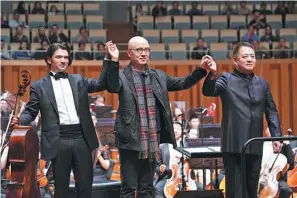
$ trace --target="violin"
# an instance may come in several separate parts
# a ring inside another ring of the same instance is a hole
[[[31,126],[24,126],[14,125],[13,130],[10,137],[9,148],[9,160],[10,166],[10,181],[7,185],[6,198],[39,198],[40,196],[39,188],[36,179],[36,166],[38,159],[39,148],[38,143],[38,139],[37,132],[33,130]],[[18,116],[20,111],[20,97],[23,96],[26,91],[27,86],[31,84],[31,75],[28,71],[24,70],[21,73],[22,80],[18,87],[14,112],[14,116]]]
[[[287,183],[291,188],[294,191],[292,192],[296,192],[297,190],[297,168],[296,164],[294,168],[294,169],[291,170],[288,175]],[[297,156],[295,153],[295,164],[297,163]]]
[[[172,163],[170,168],[172,171],[172,175],[170,179],[167,179],[164,189],[164,194],[166,198],[173,198],[176,194],[179,189],[178,187],[181,182],[181,180],[179,176],[179,168],[178,164],[174,163]]]

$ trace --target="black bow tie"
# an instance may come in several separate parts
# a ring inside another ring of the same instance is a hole
[[[55,74],[54,75],[51,71],[50,74],[50,75],[54,77],[56,79],[54,80],[59,80],[60,78],[64,78],[64,79],[68,78],[68,73],[64,72],[59,72]]]

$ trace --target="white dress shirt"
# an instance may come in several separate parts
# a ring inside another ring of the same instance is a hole
[[[64,79],[65,78],[61,78],[57,80],[52,76],[50,76],[56,101],[59,115],[60,123],[61,125],[78,124],[80,123],[77,113],[74,101],[73,93],[68,78]],[[54,72],[51,73],[55,74]]]

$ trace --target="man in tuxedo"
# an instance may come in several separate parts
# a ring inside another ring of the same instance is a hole
[[[77,191],[77,197],[86,198],[90,198],[93,178],[92,150],[99,146],[94,127],[91,117],[88,98],[88,93],[103,91],[114,82],[108,79],[117,78],[119,65],[118,62],[119,52],[116,46],[111,42],[107,42],[106,47],[106,59],[103,63],[103,68],[99,78],[95,79],[85,78],[79,74],[67,74],[66,70],[71,65],[70,50],[69,46],[65,43],[55,43],[50,46],[47,52],[47,58],[46,60],[47,66],[50,71],[47,76],[33,83],[30,90],[30,99],[20,117],[14,117],[12,121],[12,125],[18,124],[27,125],[31,123],[40,111],[42,120],[41,145],[41,154],[43,159],[52,161],[52,165],[55,184],[55,197],[59,198],[63,198],[67,197],[69,184],[70,172],[73,168]]]
[[[247,198],[257,198],[257,189],[262,157],[262,143],[254,143],[248,146],[246,154],[246,190],[241,188],[241,183],[242,179],[241,172],[241,153],[243,145],[251,138],[263,136],[263,114],[265,113],[266,118],[272,137],[281,136],[280,123],[278,114],[270,89],[269,83],[261,77],[254,74],[253,71],[256,63],[255,52],[253,46],[245,41],[237,45],[233,51],[233,61],[236,66],[235,70],[231,73],[223,72],[220,77],[216,79],[217,67],[212,57],[208,56],[203,57],[202,61],[206,61],[211,71],[205,80],[202,91],[205,96],[220,96],[223,107],[223,112],[221,134],[221,140],[222,144],[221,149],[223,156],[223,161],[225,170],[226,182],[226,198],[242,197],[242,190],[246,191]],[[281,147],[281,142],[275,141],[275,150]]]

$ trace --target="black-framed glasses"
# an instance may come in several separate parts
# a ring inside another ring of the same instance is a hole
[[[135,49],[129,49],[131,50],[135,50],[137,53],[142,54],[144,51],[146,54],[150,53],[151,49],[149,48],[137,48]]]

